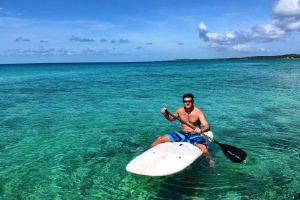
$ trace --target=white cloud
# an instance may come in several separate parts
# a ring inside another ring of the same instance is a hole
[[[232,45],[231,49],[239,51],[247,51],[245,52],[253,51],[253,49],[249,46],[251,45],[242,44],[238,44],[233,46]]]
[[[300,16],[300,1],[298,0],[279,0],[275,5],[273,10],[273,14],[277,16]]]
[[[44,46],[40,45],[39,48],[33,49],[29,49],[19,48],[6,50],[1,53],[0,54],[0,55],[9,56],[17,55],[28,56],[41,55],[45,56],[58,55],[64,55],[68,56],[75,55],[83,55],[81,54],[87,55],[104,54],[110,52],[106,49],[100,50],[96,50],[88,48],[84,49],[81,51],[75,51],[70,49],[60,48],[45,48]]]
[[[273,14],[272,23],[276,26],[281,28],[289,32],[290,31],[300,31],[300,0],[281,0],[276,3],[274,8],[273,10]]]
[[[200,30],[205,31],[207,31],[207,29],[206,25],[202,22],[200,22],[198,26]]]
[[[31,40],[27,38],[23,39],[21,36],[17,38],[16,37],[15,42],[26,42],[31,41]]]
[[[22,49],[24,48],[10,49],[5,51],[0,55],[29,55],[27,56],[34,55],[72,55],[76,54],[76,52],[72,50],[68,50],[63,48],[57,49],[53,48],[49,48],[47,49],[42,46],[41,46],[37,49]]]
[[[89,48],[85,49],[81,52],[84,53],[89,54],[93,54],[97,53],[97,51]]]
[[[119,39],[119,41],[118,41],[114,39],[110,41],[112,42],[110,43],[129,43],[129,40],[125,39]]]
[[[254,53],[261,52],[275,52],[276,50],[271,51],[261,47],[262,48],[257,48],[252,46],[248,44],[238,44],[233,46],[229,49],[232,50],[242,52],[250,52]]]
[[[257,42],[267,42],[272,41],[276,39],[280,39],[285,37],[287,33],[286,32],[285,30],[273,25],[274,24],[266,24],[264,25],[258,25],[251,30],[253,30],[253,34],[255,34],[255,37],[253,38],[257,39],[253,41]]]
[[[284,39],[294,32],[300,31],[300,0],[278,0],[274,5],[272,18],[270,19],[268,23],[256,25],[249,29],[243,30],[235,31],[231,33],[213,33],[209,31],[206,25],[201,21],[198,26],[199,30],[199,37],[203,39],[211,48],[222,49],[230,49],[240,51],[252,51],[254,50],[245,44],[252,42],[257,43],[262,43],[271,42],[277,40],[282,40]]]
[[[72,35],[70,39],[68,39],[72,41],[87,42],[94,42],[95,40],[94,39],[82,38],[81,38],[77,36]]]
[[[129,43],[129,40],[125,39],[121,39],[120,38],[119,43]]]

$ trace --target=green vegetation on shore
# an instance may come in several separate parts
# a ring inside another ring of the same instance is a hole
[[[300,58],[300,54],[284,54],[286,55],[269,56],[260,56],[244,57],[240,57],[226,58],[222,58],[206,59],[178,59],[172,61],[192,61],[209,60],[250,60],[267,59],[298,59]]]

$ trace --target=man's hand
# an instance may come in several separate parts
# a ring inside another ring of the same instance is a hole
[[[204,132],[198,127],[197,126],[194,130],[196,134],[197,133],[200,134]]]
[[[167,115],[168,114],[167,109],[167,107],[166,109],[165,107],[161,109],[161,112],[163,115]]]

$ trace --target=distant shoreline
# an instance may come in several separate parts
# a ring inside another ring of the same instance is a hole
[[[3,65],[31,65],[50,64],[114,64],[119,63],[117,64],[128,63],[148,63],[167,62],[189,62],[206,61],[225,60],[255,60],[274,59],[300,59],[300,54],[284,54],[286,55],[266,56],[259,56],[241,57],[221,58],[207,58],[191,59],[187,58],[170,60],[152,61],[142,61],[122,62],[56,62],[48,62],[42,63],[44,62],[38,63],[40,62],[34,63],[14,63],[0,64],[0,66]]]
[[[221,58],[203,59],[181,59],[169,60],[172,61],[197,61],[214,60],[254,60],[271,59],[300,59],[300,54],[285,54],[285,55],[267,56],[259,56],[241,57],[237,57],[225,58]]]

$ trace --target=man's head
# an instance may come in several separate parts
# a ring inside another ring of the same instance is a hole
[[[188,93],[188,94],[183,95],[183,103],[185,108],[191,108],[193,106],[194,100],[194,96],[192,94]]]

